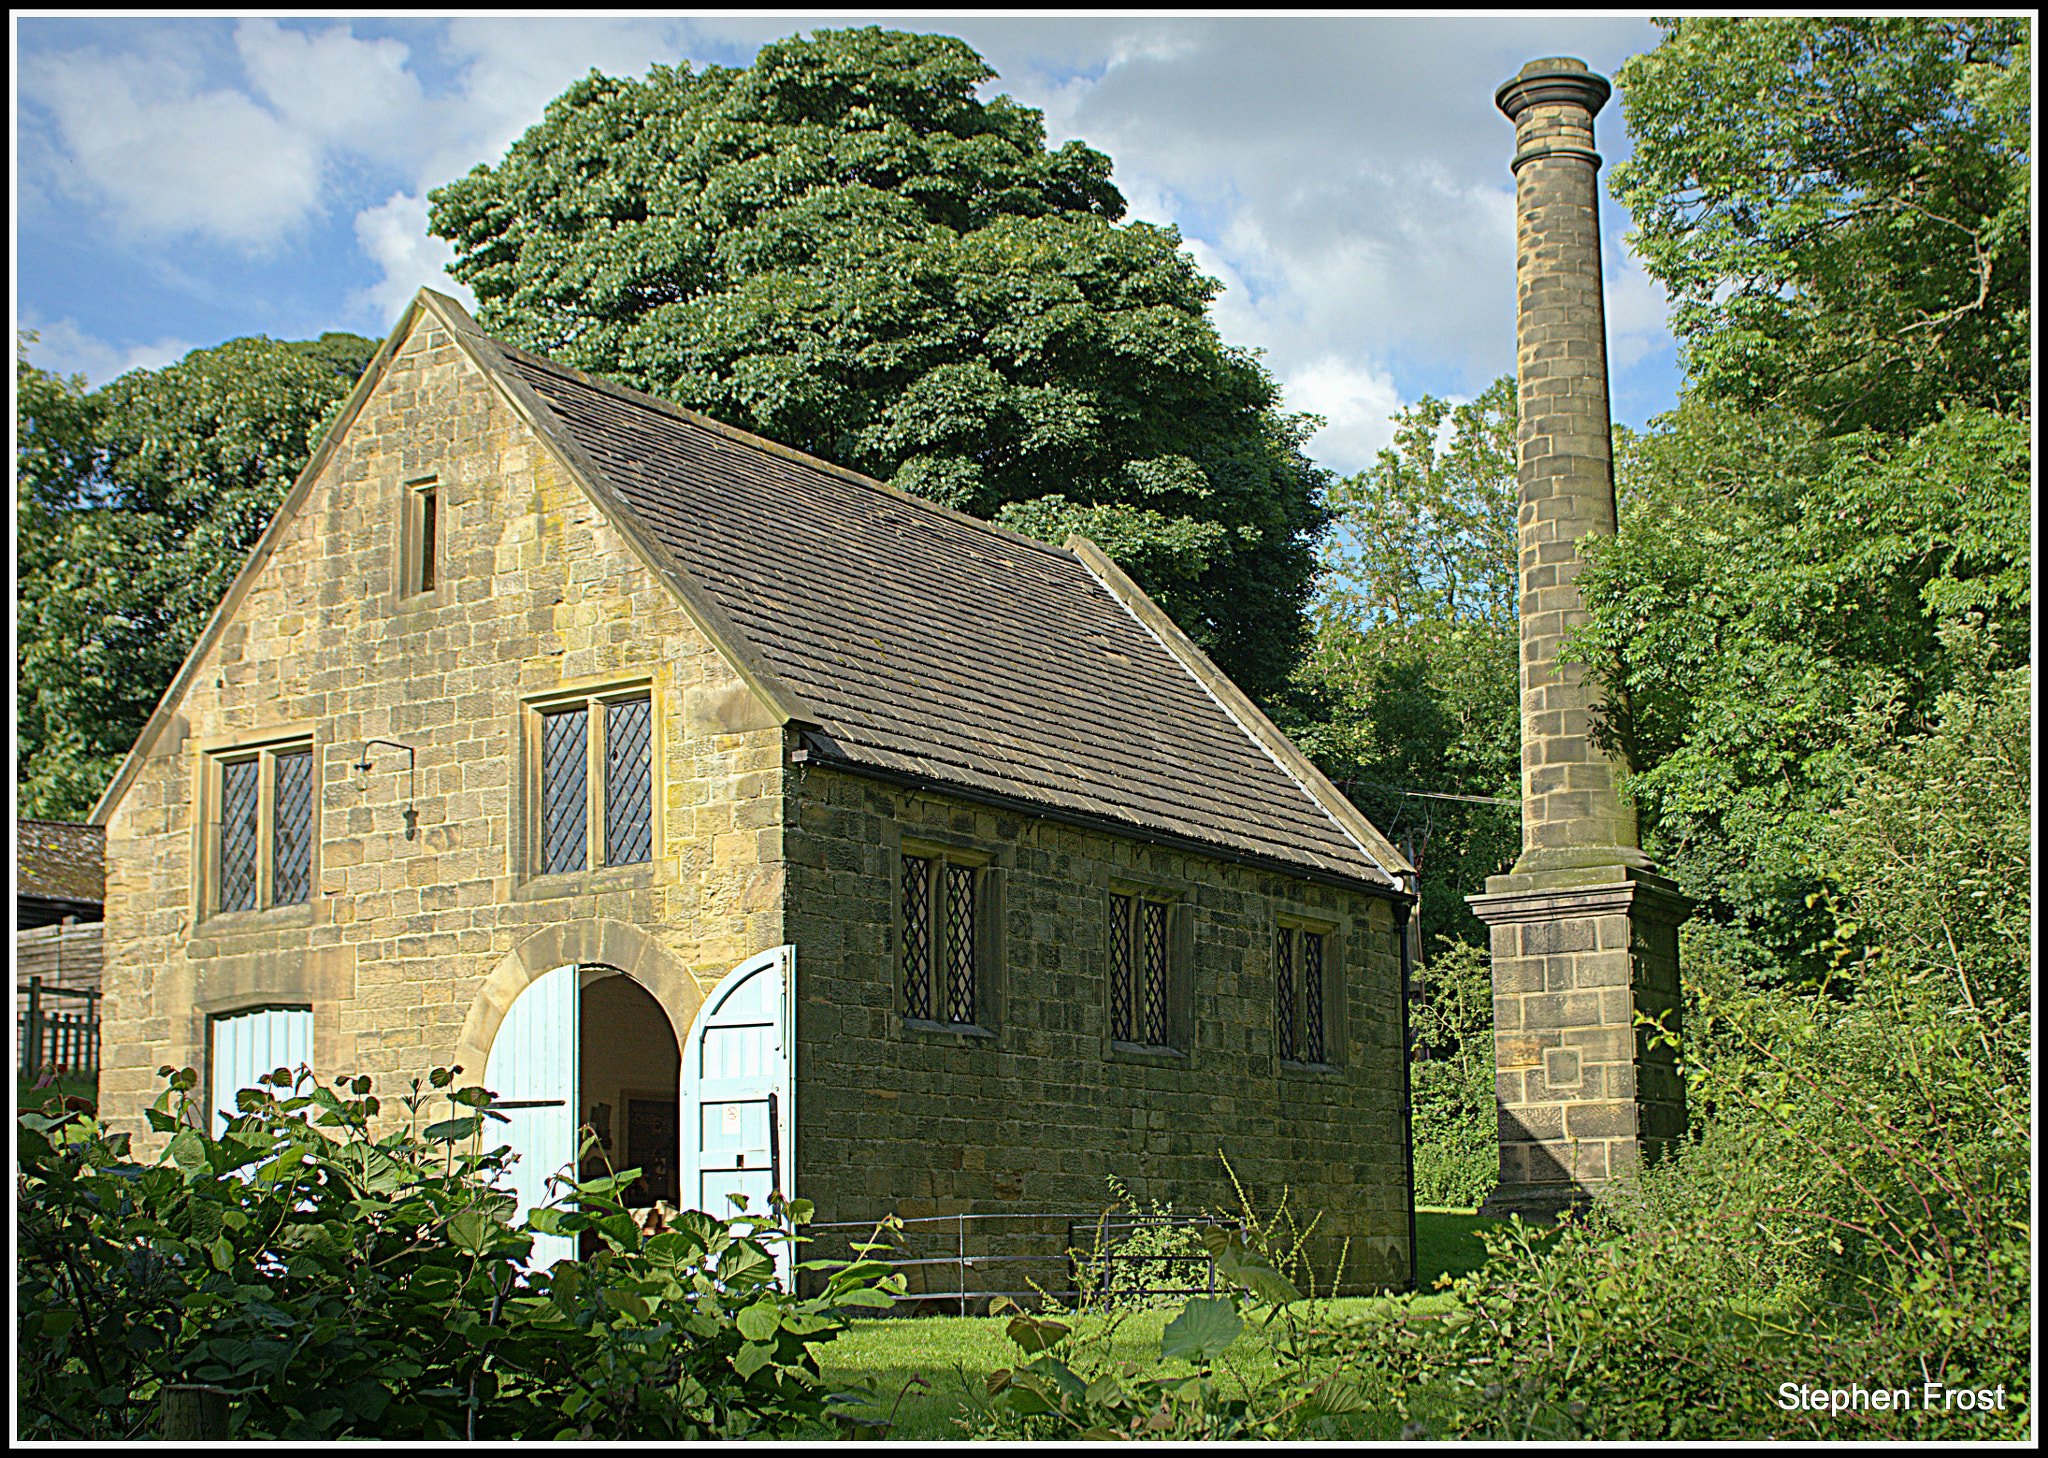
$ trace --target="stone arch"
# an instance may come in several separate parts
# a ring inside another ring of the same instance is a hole
[[[455,1061],[464,1071],[464,1080],[481,1080],[495,1035],[512,1003],[527,986],[548,971],[568,963],[609,966],[630,977],[652,995],[668,1016],[679,1048],[683,1046],[703,999],[703,989],[680,957],[640,929],[614,920],[598,918],[551,924],[534,931],[501,959],[477,991],[456,1046]]]

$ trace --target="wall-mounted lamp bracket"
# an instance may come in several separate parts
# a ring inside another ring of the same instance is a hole
[[[404,751],[408,755],[409,801],[403,816],[406,822],[406,839],[415,839],[417,830],[416,791],[416,752],[413,747],[387,740],[373,739],[364,743],[364,758],[353,766],[358,775],[358,788],[367,788],[367,777],[372,767],[370,751],[372,746],[383,746]]]

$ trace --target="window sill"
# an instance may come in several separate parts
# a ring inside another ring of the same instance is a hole
[[[249,930],[310,926],[314,924],[314,903],[308,901],[261,908],[210,912],[200,920],[199,929],[201,935],[217,935]]]
[[[449,605],[451,598],[448,584],[444,579],[433,588],[393,594],[392,607],[394,615],[438,609]]]
[[[653,863],[649,861],[591,871],[569,872],[532,876],[512,890],[513,901],[534,901],[637,889],[653,885]]]
[[[998,1030],[975,1024],[957,1024],[904,1016],[900,1022],[901,1031],[919,1041],[948,1042],[965,1047],[986,1046],[999,1037]]]
[[[1275,1063],[1280,1074],[1289,1077],[1328,1082],[1342,1082],[1345,1077],[1345,1069],[1326,1063],[1312,1063],[1276,1058]]]
[[[1194,1065],[1188,1052],[1167,1046],[1141,1044],[1110,1039],[1105,1055],[1108,1061],[1128,1063],[1146,1066],[1187,1069]]]

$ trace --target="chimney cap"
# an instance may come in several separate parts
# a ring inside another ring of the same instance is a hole
[[[1596,115],[1610,97],[1612,88],[1608,79],[1590,71],[1584,61],[1567,56],[1534,60],[1524,65],[1515,77],[1496,89],[1496,105],[1512,120],[1529,106],[1540,104],[1578,104],[1586,110],[1589,117]]]

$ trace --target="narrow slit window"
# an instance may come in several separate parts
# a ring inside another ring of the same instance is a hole
[[[419,557],[418,578],[420,591],[431,591],[437,584],[436,560],[437,548],[437,487],[427,486],[419,491]]]

